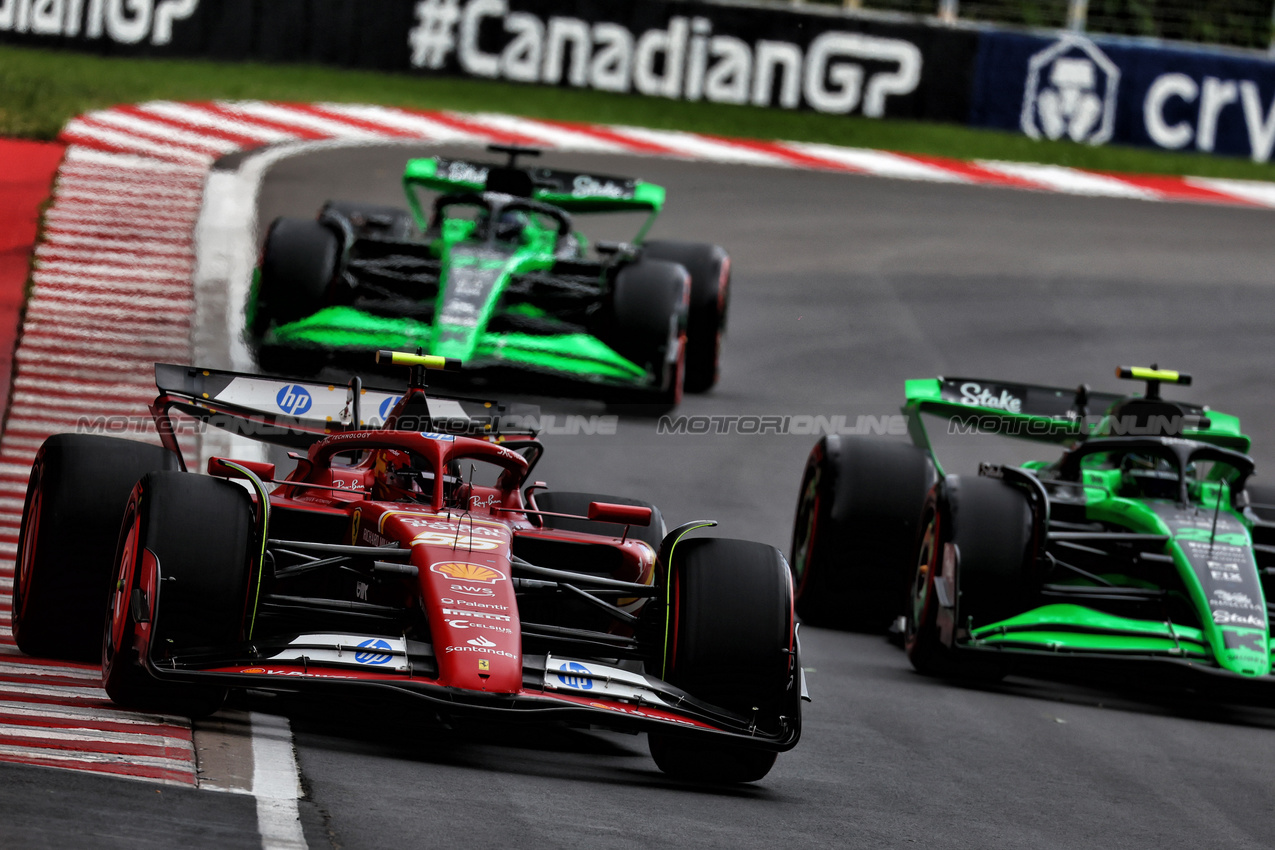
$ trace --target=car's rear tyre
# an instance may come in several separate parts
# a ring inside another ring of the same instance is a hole
[[[250,328],[254,335],[262,336],[272,323],[285,324],[312,314],[328,303],[332,283],[336,276],[341,254],[341,241],[331,228],[313,220],[280,217],[274,220],[267,231],[257,283]]]
[[[257,347],[255,354],[258,367],[265,373],[282,377],[303,378],[313,377],[329,365],[331,358],[329,352],[317,349],[297,348],[278,345],[262,345]]]
[[[687,350],[684,383],[685,392],[704,393],[716,384],[719,374],[721,340],[725,333],[731,274],[731,261],[726,251],[718,245],[661,240],[655,240],[644,243],[642,256],[678,263],[686,269],[692,279],[687,331]]]
[[[935,585],[945,580],[950,601],[956,606],[950,617],[954,625],[980,627],[1023,612],[1031,605],[1030,549],[1034,535],[1034,517],[1026,494],[1006,481],[982,477],[950,476],[931,490],[922,516],[923,528],[906,614],[905,646],[909,659],[918,673],[993,681],[1005,675],[1005,667],[997,657],[955,651],[944,641],[939,620],[941,601]],[[949,545],[954,546],[953,558],[944,558]]]
[[[927,452],[910,444],[887,440],[831,435],[819,440],[810,453],[803,475],[793,533],[792,558],[797,612],[807,624],[882,633],[903,610],[925,497],[936,476]]]
[[[178,470],[178,457],[164,448],[123,439],[92,435],[56,435],[47,439],[37,453],[29,479],[19,540],[12,596],[12,631],[18,647],[28,655],[75,660],[95,660],[100,650],[100,640],[120,521],[134,484],[151,470]]]
[[[149,674],[138,651],[149,652],[152,659],[163,660],[194,650],[222,647],[243,639],[251,571],[250,554],[255,533],[252,502],[244,489],[222,480],[182,473],[163,472],[146,475],[136,486],[126,508],[117,550],[117,578],[101,645],[104,688],[113,701],[126,707],[153,712],[201,716],[217,711],[227,695],[224,687],[162,680]]]
[[[643,404],[653,413],[666,412],[681,402],[686,360],[686,324],[690,282],[686,270],[678,264],[659,260],[641,260],[620,270],[616,277],[611,295],[606,334],[606,339],[618,353],[651,371],[661,383],[647,393],[629,392],[624,401]]]
[[[652,511],[652,520],[649,526],[630,526],[628,534],[630,538],[643,540],[658,554],[666,528],[661,513],[654,504],[640,499],[578,492],[545,490],[534,494],[536,509],[544,511],[584,516],[591,502],[605,502],[615,504],[649,507]],[[617,537],[623,527],[615,524],[563,517],[543,516],[541,521],[544,528]]]
[[[667,638],[665,679],[695,698],[766,723],[785,713],[795,655],[791,581],[783,556],[773,547],[741,540],[704,538],[679,542],[672,551],[671,586],[667,589],[671,635]],[[766,775],[775,762],[776,752],[725,743],[707,743],[690,737],[649,734],[650,751],[660,769],[671,776],[692,781],[730,783],[757,781]]]

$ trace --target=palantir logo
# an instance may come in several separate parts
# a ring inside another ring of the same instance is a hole
[[[355,653],[355,661],[360,664],[375,665],[383,665],[390,661],[393,656],[388,653],[376,650],[388,650],[392,649],[391,645],[383,639],[370,638],[357,645],[365,651]]]
[[[1033,139],[1047,138],[1052,140],[1066,137],[1074,141],[1100,145],[1110,140],[1113,134],[1116,102],[1120,73],[1119,68],[1090,40],[1074,34],[1065,34],[1055,43],[1029,59],[1021,119],[1022,131]]]
[[[294,384],[290,384],[283,387],[276,396],[276,403],[281,410],[290,415],[302,415],[312,407],[312,399],[310,394],[304,387]]]

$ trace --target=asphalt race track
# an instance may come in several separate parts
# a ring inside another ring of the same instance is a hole
[[[427,846],[663,847],[1270,847],[1275,841],[1270,802],[1275,785],[1275,709],[1214,706],[1204,701],[1019,679],[981,690],[920,678],[884,639],[809,628],[801,634],[812,696],[801,744],[756,786],[707,790],[670,783],[655,769],[641,737],[573,730],[470,726],[443,731],[398,708],[382,705],[299,705],[258,697],[250,707],[291,715],[307,799],[301,806],[309,845],[348,848]],[[715,416],[886,416],[897,412],[904,379],[948,374],[1117,389],[1114,366],[1158,364],[1196,375],[1193,388],[1167,391],[1239,415],[1255,439],[1258,470],[1275,469],[1275,395],[1270,391],[1275,255],[1271,213],[1231,208],[1162,204],[657,160],[555,155],[544,163],[637,175],[669,187],[669,204],[652,235],[719,242],[736,263],[722,383],[711,395],[687,398],[679,414]],[[622,419],[617,436],[548,436],[548,455],[534,475],[559,488],[648,497],[661,506],[669,523],[714,517],[722,534],[761,540],[787,551],[800,472],[814,436],[660,435],[653,419]],[[310,216],[327,197],[399,204],[398,177],[409,148],[330,150],[283,161],[267,177],[259,215],[262,226],[277,214]],[[167,834],[165,822],[102,805],[80,807],[68,790],[63,822],[70,836],[89,817],[116,817],[143,845]],[[252,835],[251,806],[219,794],[185,794],[185,816]],[[957,471],[981,459],[1004,459],[994,444],[954,456]],[[37,771],[3,768],[0,783],[5,797]],[[550,402],[548,413],[605,413],[592,402]],[[217,841],[207,830],[184,842],[188,847]],[[137,797],[156,793],[147,786],[123,783]],[[115,782],[87,797],[106,801]]]

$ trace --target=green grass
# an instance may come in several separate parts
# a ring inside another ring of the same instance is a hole
[[[0,135],[51,140],[68,119],[87,110],[154,99],[201,100],[217,98],[376,103],[416,108],[499,112],[564,120],[630,124],[732,136],[821,142],[965,159],[992,159],[1053,163],[1094,170],[1275,180],[1275,165],[1253,163],[1242,159],[1167,153],[1127,147],[1093,147],[1066,142],[1037,142],[1016,134],[934,123],[854,117],[699,103],[695,104],[631,95],[458,79],[352,71],[297,65],[227,64],[196,61],[111,59],[61,51],[16,48],[0,46]]]

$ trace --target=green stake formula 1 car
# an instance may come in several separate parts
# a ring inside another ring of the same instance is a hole
[[[664,188],[636,179],[518,166],[517,157],[540,153],[533,149],[493,146],[489,149],[509,155],[505,165],[433,157],[408,161],[402,180],[410,210],[348,202],[327,202],[315,221],[280,217],[270,225],[247,307],[247,337],[264,369],[282,374],[312,374],[336,357],[386,348],[415,350],[464,361],[467,373],[516,370],[523,388],[531,375],[557,390],[668,408],[678,404],[682,391],[705,392],[715,384],[729,292],[730,260],[723,248],[705,244],[644,239],[665,201]],[[632,243],[590,243],[574,228],[573,213],[647,213],[647,219]],[[427,208],[420,193],[434,196]]]
[[[923,674],[994,679],[1008,673],[1107,673],[1125,680],[1208,687],[1210,693],[1247,697],[1273,679],[1268,599],[1275,588],[1275,488],[1254,486],[1248,440],[1235,416],[1161,398],[1161,384],[1190,384],[1189,375],[1154,368],[1118,368],[1118,377],[1146,381],[1146,392],[1129,396],[974,379],[948,378],[907,381],[905,408],[913,443],[829,436],[814,447],[805,470],[795,524],[792,559],[800,615],[810,624],[881,631],[901,615],[908,659]],[[949,434],[992,433],[1062,445],[1061,459],[1013,466],[981,464],[977,476],[947,474],[938,461],[924,420],[944,422]]]

